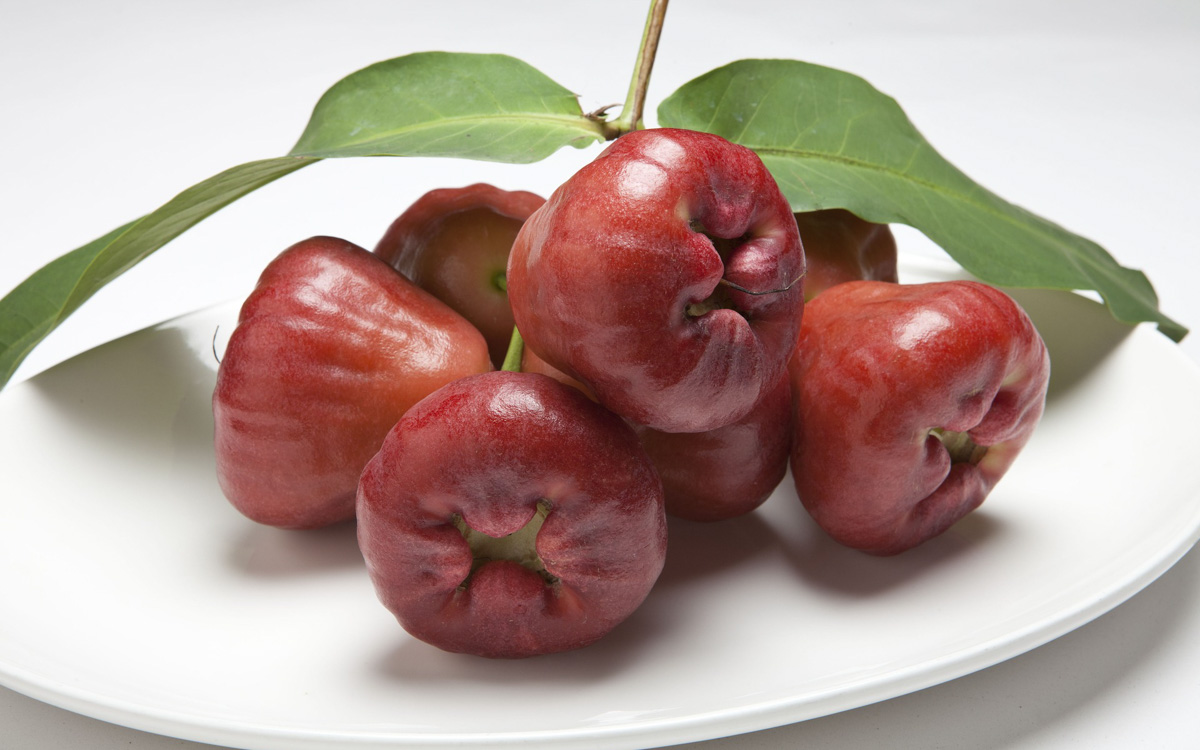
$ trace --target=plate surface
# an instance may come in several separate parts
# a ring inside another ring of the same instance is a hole
[[[514,662],[494,662],[441,652],[408,638],[374,597],[350,526],[315,532],[286,532],[253,525],[224,502],[214,478],[209,400],[215,377],[214,337],[232,329],[237,307],[232,304],[188,316],[101,346],[0,393],[0,453],[6,485],[0,511],[0,683],[41,700],[112,722],[182,738],[246,748],[354,748],[519,742],[540,747],[648,747],[716,737],[798,721],[897,696],[1000,662],[1080,626],[1139,591],[1183,555],[1200,535],[1200,473],[1191,472],[1191,432],[1200,420],[1200,371],[1166,339],[1147,327],[1127,330],[1091,300],[1066,293],[1015,291],[1048,340],[1054,368],[1046,416],[1025,452],[981,509],[941,537],[897,558],[878,559],[837,547],[811,525],[787,480],[757,513],[711,525],[672,522],[668,563],[659,584],[634,616],[601,642],[577,652]],[[901,270],[906,283],[954,277],[957,271],[930,260],[905,258]]]

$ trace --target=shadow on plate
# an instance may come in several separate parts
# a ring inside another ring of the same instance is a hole
[[[297,531],[280,529],[248,522],[248,526],[240,536],[232,540],[228,555],[230,565],[240,573],[264,579],[278,579],[304,576],[330,571],[365,567],[356,536],[356,526],[352,521],[321,529]]]
[[[695,584],[700,585],[708,578],[736,571],[741,566],[750,569],[761,562],[771,565],[773,559],[781,559],[802,586],[810,586],[851,596],[870,596],[911,583],[925,574],[992,543],[1005,532],[1003,521],[987,512],[986,505],[967,516],[944,534],[902,554],[888,557],[873,556],[841,545],[820,529],[803,508],[794,491],[789,473],[764,506],[753,513],[724,521],[703,524],[671,518],[667,561],[654,593]]]
[[[138,331],[80,354],[37,375],[27,381],[78,431],[96,436],[99,445],[136,451],[157,459],[165,453],[183,463],[197,461],[212,465],[212,424],[211,399],[215,381],[215,367],[190,346],[182,329],[167,328]]]
[[[1051,358],[1051,377],[1047,399],[1049,403],[1069,391],[1102,363],[1133,331],[1135,327],[1116,321],[1101,303],[1076,294],[1053,290],[1025,289],[1005,289],[1025,309],[1045,341]]]
[[[654,592],[685,587],[745,567],[750,569],[761,562],[770,565],[772,559],[781,559],[801,584],[853,596],[869,596],[908,584],[931,570],[951,564],[953,560],[992,543],[1005,532],[1003,521],[987,512],[986,503],[938,537],[902,554],[881,558],[845,546],[833,540],[810,517],[796,496],[790,470],[767,502],[760,509],[740,517],[712,523],[702,523],[670,518],[667,562]]]
[[[697,522],[668,517],[669,538],[666,563],[656,586],[655,591],[693,584],[706,578],[756,561],[783,546],[780,537],[758,512],[752,512],[739,517],[715,522]]]
[[[787,558],[796,575],[807,585],[849,597],[870,597],[908,585],[933,571],[952,565],[958,560],[986,546],[1004,533],[1003,521],[988,515],[985,507],[974,511],[943,534],[914,548],[894,556],[879,557],[842,546],[815,527],[808,539],[787,549]]]
[[[449,653],[407,636],[402,638],[373,665],[376,672],[387,679],[403,683],[420,682],[431,684],[461,683],[465,685],[493,684],[505,688],[515,688],[526,685],[575,684],[591,684],[620,673],[638,663],[670,637],[671,624],[644,605],[604,637],[586,647],[572,651],[513,660],[480,658],[472,655]]]

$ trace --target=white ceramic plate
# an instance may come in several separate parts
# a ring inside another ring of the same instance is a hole
[[[605,640],[575,653],[502,663],[443,653],[407,637],[374,598],[350,527],[301,534],[255,526],[227,506],[214,481],[209,400],[215,375],[214,333],[232,329],[235,304],[192,315],[99,347],[0,394],[0,452],[4,490],[0,505],[0,682],[33,697],[101,719],[178,737],[246,748],[357,748],[519,743],[541,747],[647,747],[717,737],[806,719],[910,692],[1007,659],[1073,629],[1123,601],[1167,569],[1195,542],[1200,528],[1200,472],[1193,471],[1193,432],[1200,419],[1200,372],[1162,336],[1145,326],[1129,332],[1090,299],[1062,293],[1018,293],[1049,343],[1055,370],[1046,417],[1021,458],[982,509],[937,540],[896,558],[876,559],[835,546],[814,529],[786,482],[755,515],[714,525],[672,523],[668,568],[642,609]],[[907,259],[901,269],[907,282],[945,278],[955,272],[931,261]]]

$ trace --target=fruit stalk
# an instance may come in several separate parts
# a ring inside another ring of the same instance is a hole
[[[508,349],[501,368],[502,371],[511,372],[520,372],[521,368],[524,351],[524,341],[518,329],[514,325]]]
[[[608,140],[612,140],[624,134],[640,128],[649,81],[666,12],[668,0],[652,0],[627,96],[620,116],[614,121],[606,125],[605,135]]]

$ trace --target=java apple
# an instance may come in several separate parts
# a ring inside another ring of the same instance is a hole
[[[478,183],[464,187],[434,189],[420,197],[393,222],[373,251],[410,279],[461,314],[485,335],[493,364],[498,368],[503,363],[514,325],[506,291],[506,266],[512,244],[522,224],[545,201],[542,197],[527,191],[507,191],[488,184]]]
[[[315,528],[353,518],[358,477],[388,431],[410,406],[448,381],[491,369],[484,337],[462,317],[364,249],[334,237],[314,237],[290,247],[269,264],[241,308],[238,321],[220,364],[213,399],[217,472],[222,491],[236,508],[254,521],[285,528]]]
[[[745,416],[783,376],[799,327],[803,303],[804,254],[793,213],[769,172],[754,152],[713,135],[676,129],[651,129],[626,133],[555,191],[521,228],[508,263],[508,291],[516,323],[527,345],[551,365],[587,385],[602,404],[637,423],[663,431],[696,432],[727,425]]]
[[[974,281],[956,281],[911,285],[859,280],[828,288],[807,306],[802,331],[790,371],[794,395],[795,435],[791,466],[798,495],[818,525],[842,544],[882,556],[899,553],[938,535],[980,505],[1028,441],[1042,414],[1049,375],[1049,358],[1043,341],[1024,311],[1002,291]]]
[[[872,280],[898,282],[896,241],[888,225],[866,221],[845,209],[825,209],[794,214],[806,255],[807,269],[805,284],[805,296],[808,301],[830,286],[852,280]]]
[[[497,658],[517,658],[583,647],[608,633],[640,605],[659,576],[665,559],[666,531],[661,482],[631,427],[575,389],[540,374],[497,371],[449,383],[416,405],[400,420],[362,474],[358,495],[358,540],[378,596],[409,634],[444,650]]]
[[[697,433],[669,433],[631,423],[663,481],[665,507],[668,515],[694,521],[714,521],[728,519],[751,512],[765,501],[785,476],[789,460],[792,429],[790,382],[786,376],[746,416],[728,425]],[[526,347],[522,360],[522,371],[544,374],[578,390],[595,400],[587,386],[556,370]]]
[[[736,517],[753,511],[767,499],[785,476],[789,461],[792,431],[791,397],[789,380],[785,375],[747,415],[733,423],[707,431],[691,433],[667,433],[644,427],[635,427],[663,482],[666,510],[669,515],[693,521],[717,521]]]

